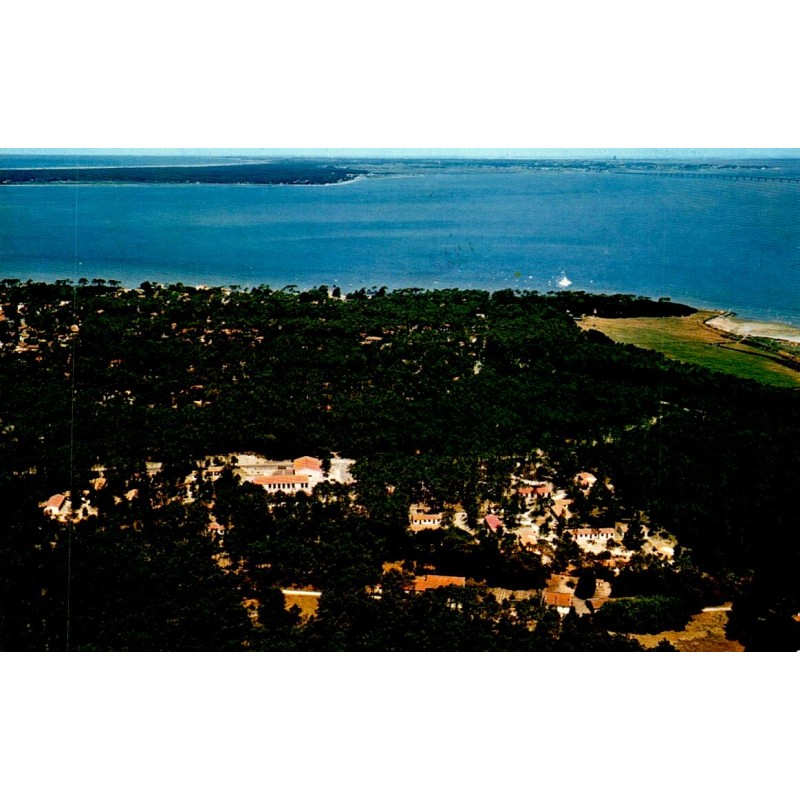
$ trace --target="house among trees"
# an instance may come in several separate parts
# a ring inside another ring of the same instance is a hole
[[[484,519],[485,523],[491,532],[496,533],[503,528],[502,521],[494,514],[487,514]]]
[[[223,542],[225,527],[215,520],[211,520],[206,526],[206,530],[213,540]]]
[[[596,476],[589,472],[584,471],[575,475],[574,480],[575,485],[583,491],[588,492],[594,485],[597,481]]]
[[[419,592],[451,586],[461,587],[465,587],[465,577],[434,575],[425,575],[414,578],[412,586],[413,591]]]
[[[416,532],[424,530],[434,530],[440,528],[442,524],[443,517],[443,513],[429,513],[412,507],[410,514],[410,527],[412,531]]]
[[[517,493],[526,500],[531,500],[535,497],[538,498],[549,498],[552,494],[554,490],[554,485],[550,482],[526,484],[518,486]]]
[[[70,511],[70,504],[66,494],[57,494],[50,497],[42,506],[45,515],[49,517],[58,519],[60,521],[65,521]]]
[[[236,471],[244,480],[263,487],[272,494],[280,491],[294,493],[301,491],[308,493],[318,484],[326,480],[341,483],[351,483],[353,479],[350,473],[350,468],[354,462],[348,459],[334,458],[330,460],[327,474],[323,468],[323,461],[311,456],[303,456],[290,461],[271,461],[253,454],[236,454]]]
[[[572,594],[565,592],[558,592],[546,590],[542,593],[542,598],[545,604],[554,608],[562,615],[566,617],[573,605],[573,598]]]
[[[597,528],[587,527],[572,529],[569,533],[577,543],[588,542],[607,541],[615,537],[616,529],[612,527]]]
[[[256,456],[237,456],[237,471],[243,474],[245,480],[263,487],[269,493],[285,492],[290,493],[304,492],[310,495],[312,488],[326,479],[322,460],[309,456],[302,456],[292,461],[280,462],[268,461]],[[336,468],[331,470],[330,478],[339,482],[349,482],[349,465],[353,462],[339,463],[345,460],[337,459]]]

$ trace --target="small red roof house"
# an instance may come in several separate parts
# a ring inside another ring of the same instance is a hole
[[[530,486],[522,486],[517,489],[517,493],[523,496],[530,496],[534,491],[534,487]]]
[[[44,513],[49,516],[53,516],[59,514],[64,507],[67,499],[65,495],[61,494],[57,494],[50,497],[44,504]]]
[[[412,586],[413,591],[419,592],[451,586],[465,587],[465,577],[433,575],[426,575],[414,578]]]
[[[545,590],[542,595],[544,602],[549,606],[555,607],[560,614],[565,615],[568,613],[573,604],[572,594],[563,592],[557,592]]]
[[[540,497],[547,497],[553,493],[554,487],[552,483],[548,482],[543,484],[534,486],[533,490],[536,495]]]
[[[484,521],[489,529],[493,532],[497,532],[499,530],[503,527],[501,520],[497,516],[493,514],[489,514],[485,516]]]

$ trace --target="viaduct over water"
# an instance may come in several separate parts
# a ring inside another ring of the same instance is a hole
[[[800,177],[772,176],[740,175],[721,173],[714,174],[706,172],[689,172],[665,170],[615,170],[616,174],[637,175],[644,175],[673,178],[700,179],[778,183],[795,184],[800,184]]]

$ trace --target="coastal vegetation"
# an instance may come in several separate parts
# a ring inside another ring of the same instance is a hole
[[[363,174],[364,170],[354,167],[344,168],[316,161],[294,160],[272,160],[267,162],[236,163],[209,165],[177,165],[170,163],[159,166],[88,166],[35,168],[0,168],[0,185],[60,183],[140,183],[267,184],[326,184],[342,182]]]
[[[742,378],[754,380],[773,386],[785,388],[800,388],[800,348],[788,343],[782,345],[776,340],[740,336],[720,331],[705,323],[717,315],[713,312],[697,311],[687,316],[647,317],[637,313],[614,318],[600,314],[583,317],[579,324],[585,330],[598,330],[617,342],[657,351],[671,358]]]
[[[598,310],[612,318],[626,310],[667,320],[694,311],[666,300],[513,291],[364,289],[346,294],[324,286],[307,291],[150,284],[131,290],[101,279],[48,283],[0,281],[0,497],[5,522],[0,535],[0,646],[4,649],[406,649],[635,650],[642,646],[628,634],[679,628],[706,605],[733,599],[729,633],[749,649],[798,649],[800,507],[793,498],[800,478],[800,396],[668,358],[580,328],[573,317]],[[353,483],[322,482],[307,494],[269,494],[236,472],[235,453],[285,459],[313,453],[328,471],[333,456],[353,459]],[[544,598],[557,570],[567,572],[586,599],[604,582],[612,598],[595,613],[561,615]],[[577,526],[613,526],[621,521],[626,537],[613,535],[608,552],[586,553],[576,543]],[[523,504],[517,488],[560,486],[572,513],[554,517],[547,493]],[[43,501],[59,492],[84,509],[66,521],[42,513]],[[284,602],[281,588],[319,593],[318,608],[310,617]],[[409,508],[421,505],[443,516],[436,528],[415,533],[409,527]],[[512,532],[523,513],[543,518],[542,542],[526,542]],[[660,530],[677,541],[672,558],[636,552]],[[426,575],[459,576],[463,584],[411,592],[415,578]]]

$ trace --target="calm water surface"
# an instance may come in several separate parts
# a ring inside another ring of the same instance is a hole
[[[39,280],[101,276],[135,286],[144,280],[198,284],[295,286],[338,285],[344,290],[375,286],[556,289],[566,277],[571,289],[667,296],[707,307],[731,309],[745,316],[800,325],[800,184],[672,178],[608,173],[464,170],[453,168],[421,175],[370,178],[332,186],[116,185],[0,186],[0,275]]]

